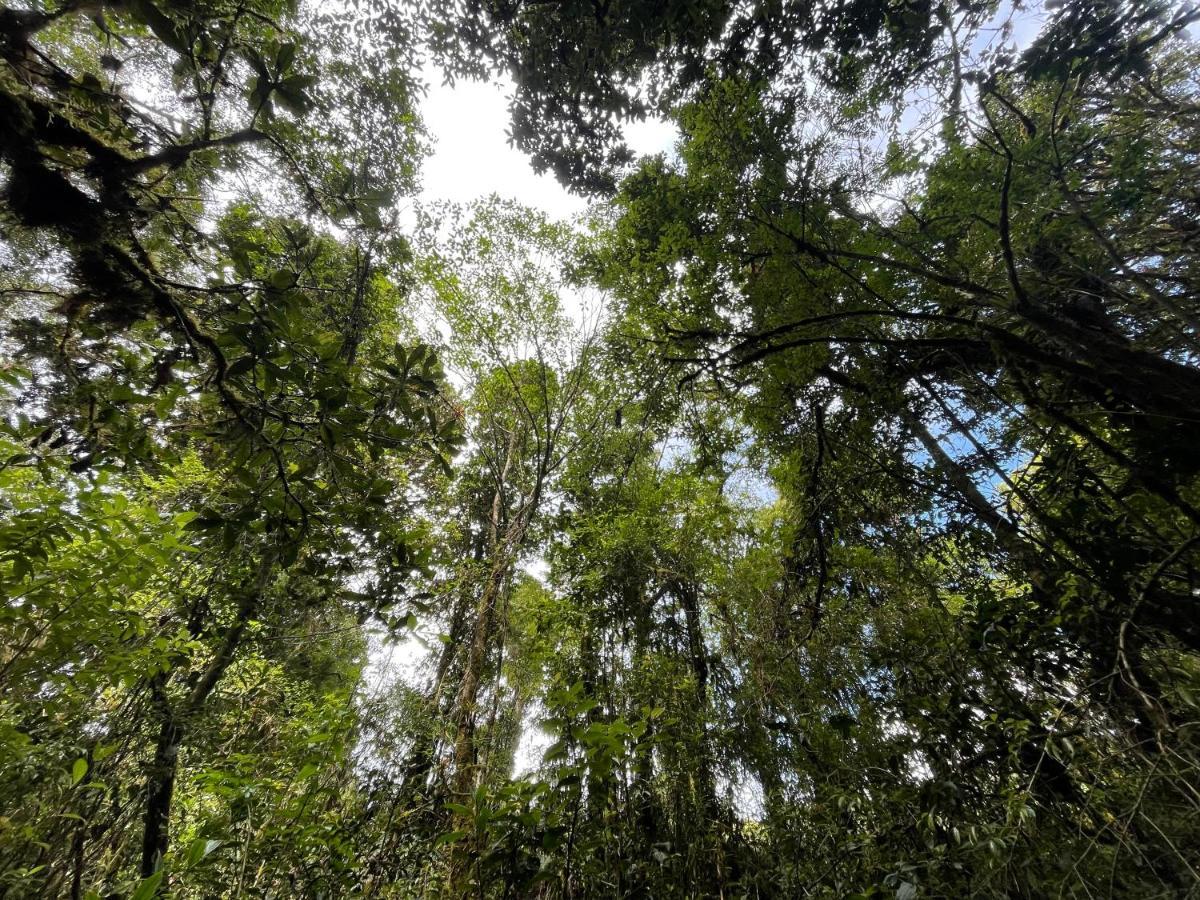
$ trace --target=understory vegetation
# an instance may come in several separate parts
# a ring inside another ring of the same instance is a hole
[[[608,0],[4,0],[0,20],[0,891],[1,898],[1121,898],[1200,897],[1200,52],[1193,39],[1198,7],[1143,0]],[[462,205],[419,203],[421,163],[431,149],[419,112],[428,72],[507,85],[512,144],[588,203],[586,216],[563,222],[507,196]],[[627,125],[650,117],[676,129],[672,151],[640,157],[626,146]]]

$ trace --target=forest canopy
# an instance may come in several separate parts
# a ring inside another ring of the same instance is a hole
[[[1200,8],[1151,0],[741,0],[2,0],[0,29],[0,898],[991,898],[1200,897]],[[505,84],[512,145],[588,203],[577,219],[557,220],[516,196],[429,205],[417,199],[430,143],[420,113],[429,75]],[[628,126],[650,119],[674,129],[670,151],[637,155]]]

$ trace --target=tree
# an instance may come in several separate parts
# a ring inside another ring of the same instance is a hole
[[[528,153],[538,171],[551,170],[567,185],[590,192],[608,193],[631,156],[621,137],[620,123],[667,112],[678,102],[705,93],[712,78],[740,78],[753,83],[777,78],[798,91],[810,75],[849,96],[862,91],[875,103],[895,99],[933,70],[944,68],[995,7],[991,2],[882,4],[871,0],[820,3],[630,2],[481,3],[467,0],[432,4],[427,18],[433,46],[450,75],[481,77],[494,72],[509,74],[516,86],[510,102],[514,142]]]
[[[417,11],[375,0],[334,8],[269,2],[153,2],[0,7],[0,289],[9,300],[0,332],[0,896],[660,897],[1163,897],[1197,890],[1200,637],[1195,615],[1200,490],[1197,462],[1196,108],[1194,9],[1088,0],[1055,5],[1020,50],[1005,28],[1033,26],[1016,6],[885,3],[436,3]],[[457,76],[508,70],[514,79],[513,140],[574,188],[606,194],[579,223],[555,223],[513,201],[418,208],[413,239],[400,235],[396,198],[413,191],[423,137],[412,107],[421,42]],[[635,162],[620,144],[622,124],[643,115],[669,116],[681,135],[674,151]]]
[[[315,716],[346,721],[359,645],[339,643],[341,655],[292,657],[292,677],[271,656],[308,629],[339,634],[400,604],[423,551],[405,512],[430,464],[458,440],[435,355],[428,347],[395,348],[403,241],[379,233],[392,190],[411,185],[418,135],[409,105],[412,83],[401,43],[383,49],[363,78],[369,55],[345,24],[284,5],[116,6],[100,11],[68,5],[3,10],[4,204],[7,296],[15,298],[3,324],[15,363],[8,367],[5,533],[7,730],[17,767],[6,784],[9,806],[35,783],[56,784],[67,765],[69,782],[26,809],[4,837],[6,890],[24,895],[120,891],[139,873],[141,897],[179,878],[201,881],[214,865],[223,884],[245,881],[248,857],[287,811],[286,794],[261,820],[253,803],[214,817],[206,811],[217,798],[250,797],[292,759],[303,773],[311,763],[286,739],[272,750],[226,710],[231,678],[249,700],[268,684]],[[330,735],[317,771],[346,771],[349,723]],[[273,171],[257,187],[278,186],[274,215],[253,188],[227,200],[238,173]],[[316,849],[287,829],[292,862],[257,877],[296,883],[297,862]],[[403,22],[378,6],[363,14],[402,37]],[[344,245],[326,231],[335,218],[354,229]],[[246,750],[257,743],[261,764],[246,765]],[[313,792],[305,789],[293,808],[301,815]],[[313,885],[329,875],[308,869]]]

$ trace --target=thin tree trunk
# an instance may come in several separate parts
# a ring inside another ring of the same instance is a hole
[[[151,770],[148,778],[146,806],[143,817],[143,834],[141,868],[142,877],[153,875],[161,865],[170,845],[169,825],[172,801],[178,769],[178,758],[190,721],[202,708],[233,660],[249,622],[258,607],[272,567],[272,559],[268,557],[261,562],[255,584],[246,591],[238,605],[235,621],[223,639],[214,656],[179,707],[172,707],[166,695],[167,677],[159,675],[152,685],[153,696],[162,716]]]

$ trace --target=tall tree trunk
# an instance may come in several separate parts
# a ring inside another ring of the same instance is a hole
[[[702,709],[707,708],[707,691],[709,672],[706,647],[703,636],[698,593],[695,585],[690,582],[681,581],[676,583],[675,589],[685,614],[686,633],[690,666],[696,683],[697,701]]]
[[[704,818],[703,828],[711,828],[720,818],[720,810],[717,802],[711,749],[707,727],[709,710],[708,691],[709,671],[707,649],[703,634],[699,592],[694,582],[682,578],[673,584],[674,591],[684,611],[688,660],[694,678],[696,691],[696,719],[698,727],[698,760],[693,775],[693,785],[699,801],[699,808]],[[706,867],[711,863],[720,868],[720,860],[715,857],[701,862]]]
[[[184,736],[184,731],[166,696],[167,677],[160,674],[156,676],[151,688],[154,703],[160,710],[160,722],[153,761],[148,780],[146,806],[143,818],[143,836],[141,860],[141,873],[144,878],[152,875],[158,868],[169,847],[169,818],[177,771],[178,752]]]
[[[168,677],[160,674],[150,688],[161,717],[153,764],[148,776],[146,806],[144,811],[141,871],[143,878],[152,875],[158,870],[169,848],[169,826],[172,800],[177,776],[179,754],[191,720],[200,712],[234,658],[250,620],[259,606],[274,561],[268,556],[262,561],[254,584],[247,587],[237,607],[234,622],[226,633],[209,664],[203,671],[180,705],[173,707],[166,696]]]
[[[520,509],[505,528],[504,492],[515,461],[519,433],[515,430],[510,434],[503,464],[496,478],[489,519],[488,574],[481,589],[461,683],[456,698],[454,719],[456,730],[454,756],[455,767],[453,781],[454,792],[459,798],[469,793],[474,774],[474,716],[484,668],[495,625],[495,612],[505,581],[523,542],[527,509]]]
[[[489,573],[477,604],[476,617],[463,674],[455,705],[456,730],[454,760],[454,793],[461,797],[470,792],[474,775],[474,736],[475,712],[485,663],[495,628],[495,612],[511,564],[507,547],[498,550],[489,568]]]

